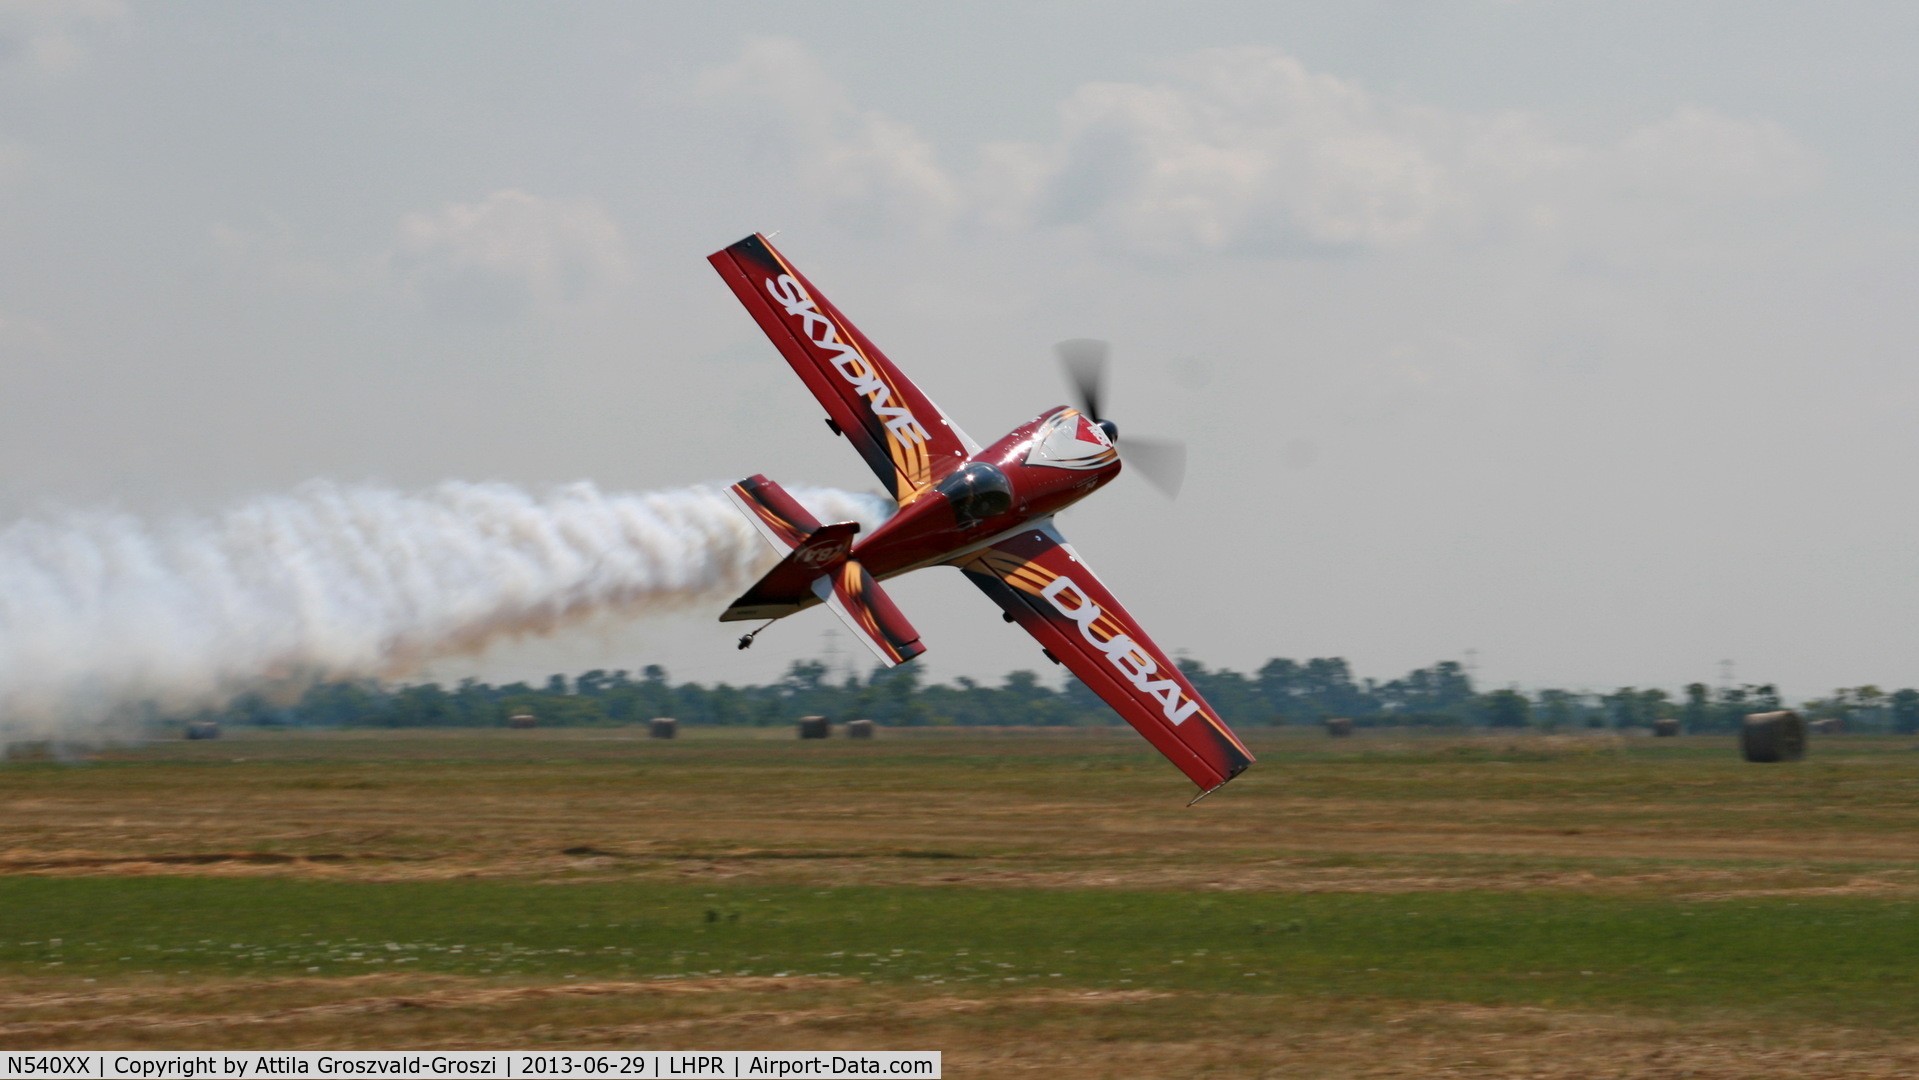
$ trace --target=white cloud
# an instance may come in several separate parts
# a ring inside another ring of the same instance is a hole
[[[1594,224],[1590,238],[1633,212],[1687,210],[1703,200],[1736,203],[1787,195],[1811,183],[1818,171],[1812,155],[1773,122],[1732,119],[1692,105],[1632,133],[1612,148],[1583,146],[1555,138],[1538,119],[1519,113],[1467,114],[1381,99],[1352,82],[1309,71],[1294,58],[1261,47],[1191,53],[1165,65],[1161,82],[1083,85],[1061,108],[1061,140],[1053,146],[997,151],[999,161],[1048,162],[1038,181],[1024,179],[1035,221],[1088,225],[1111,246],[1160,255],[1192,252],[1387,249],[1428,242],[1469,242],[1539,230],[1562,234],[1575,221]]]
[[[799,43],[779,38],[749,41],[738,60],[703,73],[698,89],[708,100],[742,109],[767,131],[790,161],[795,183],[839,222],[855,228],[930,231],[949,225],[962,202],[957,183],[939,163],[934,148],[911,127],[880,112],[856,107],[829,70]]]
[[[516,190],[501,190],[476,203],[449,203],[435,212],[410,214],[400,222],[398,247],[391,260],[411,290],[432,308],[451,314],[482,319],[511,319],[530,309],[550,309],[580,303],[628,277],[630,271],[620,230],[598,204],[590,200],[548,200]]]
[[[1088,83],[1061,106],[1062,140],[1046,152],[1056,164],[1035,205],[1040,220],[1089,224],[1123,246],[1152,252],[1396,245],[1428,233],[1450,199],[1435,115],[1421,111],[1383,109],[1355,84],[1309,72],[1294,59],[1270,50],[1245,48],[1198,52],[1167,65],[1168,80],[1152,84]]]
[[[1283,52],[1254,46],[1187,53],[1164,64],[1155,81],[1084,83],[1059,106],[1059,137],[1045,143],[998,143],[981,147],[977,167],[963,177],[941,165],[930,144],[899,120],[853,105],[831,72],[793,41],[751,43],[739,61],[706,73],[704,91],[753,105],[793,154],[802,184],[834,219],[932,230],[964,221],[1002,229],[1065,227],[1085,230],[1108,249],[1157,258],[1213,253],[1273,254],[1401,249],[1421,244],[1494,242],[1525,234],[1599,241],[1637,216],[1663,232],[1705,203],[1734,204],[1792,194],[1819,174],[1815,158],[1776,123],[1730,118],[1693,105],[1633,132],[1614,146],[1584,146],[1555,137],[1539,119],[1522,113],[1461,113],[1383,98],[1352,81],[1314,72]]]
[[[64,74],[79,64],[93,39],[123,29],[129,20],[129,9],[119,0],[0,0],[0,66],[17,64],[39,73]]]
[[[1819,178],[1818,162],[1782,127],[1770,121],[1733,119],[1696,105],[1686,105],[1665,120],[1634,130],[1618,145],[1613,162],[1621,191],[1667,197],[1678,196],[1701,200],[1745,200],[1783,197],[1810,186]]]

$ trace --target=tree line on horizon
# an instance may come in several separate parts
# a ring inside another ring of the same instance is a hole
[[[996,687],[962,676],[948,684],[927,682],[916,663],[835,679],[820,661],[795,661],[778,681],[765,685],[674,683],[662,667],[550,676],[541,686],[522,682],[497,685],[467,678],[450,688],[431,682],[393,686],[372,680],[321,682],[288,704],[245,693],[221,709],[173,719],[267,726],[358,727],[501,727],[515,715],[532,715],[541,726],[624,725],[666,716],[691,725],[772,726],[818,714],[841,720],[862,718],[893,726],[1100,726],[1122,722],[1091,690],[1070,675],[1057,690],[1029,670],[1012,671]],[[1785,707],[1773,684],[1712,687],[1695,681],[1675,695],[1661,689],[1626,687],[1604,694],[1560,689],[1479,691],[1462,665],[1446,660],[1389,681],[1355,678],[1345,658],[1274,659],[1250,675],[1184,658],[1178,666],[1227,722],[1239,726],[1318,724],[1338,716],[1361,726],[1491,727],[1563,730],[1649,727],[1658,719],[1675,718],[1687,732],[1734,731],[1746,715]],[[1799,706],[1811,718],[1840,717],[1859,730],[1919,732],[1919,689],[1844,688]]]

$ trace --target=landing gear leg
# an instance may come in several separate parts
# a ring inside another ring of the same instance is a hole
[[[751,647],[757,635],[772,625],[775,620],[771,621],[740,637],[737,647],[740,651]]]

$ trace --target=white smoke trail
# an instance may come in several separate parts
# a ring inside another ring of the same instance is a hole
[[[596,616],[641,614],[732,599],[772,563],[772,550],[717,487],[698,487],[648,494],[607,494],[584,482],[536,496],[507,484],[447,482],[420,494],[314,481],[287,495],[262,498],[215,517],[148,523],[126,514],[94,512],[25,520],[0,531],[0,743],[28,740],[79,741],[125,736],[142,702],[175,709],[220,703],[240,691],[276,682],[298,686],[317,678],[392,674],[431,658],[475,650],[506,635],[541,633]],[[890,511],[889,499],[826,489],[794,489],[793,494],[825,521],[857,520],[870,529]]]

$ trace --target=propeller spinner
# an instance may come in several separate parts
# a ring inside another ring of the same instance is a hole
[[[1073,339],[1056,344],[1056,352],[1079,400],[1080,410],[1100,426],[1113,441],[1124,463],[1138,470],[1141,475],[1170,498],[1176,497],[1183,481],[1187,449],[1182,441],[1134,437],[1121,442],[1116,424],[1100,412],[1100,402],[1104,392],[1105,373],[1110,346],[1108,342],[1094,339]]]

